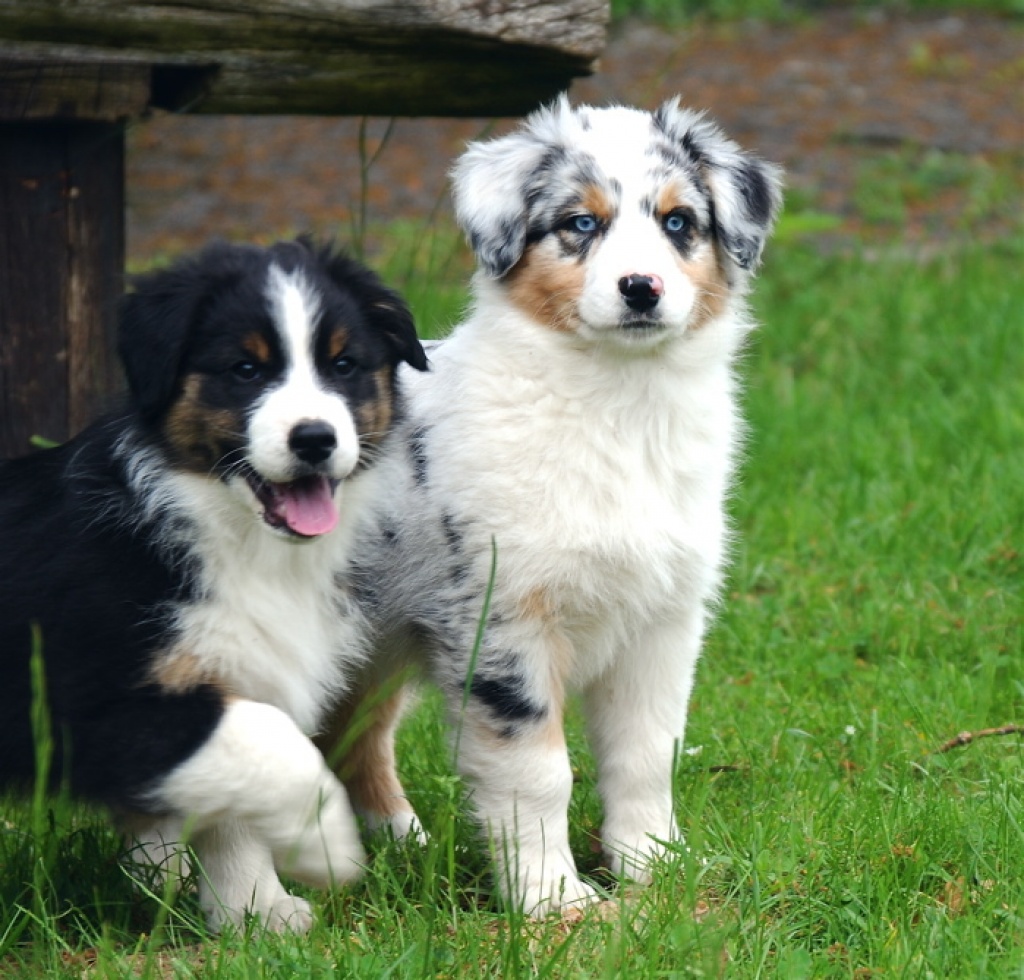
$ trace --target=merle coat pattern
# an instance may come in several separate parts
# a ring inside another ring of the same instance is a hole
[[[678,837],[672,806],[672,761],[684,731],[691,685],[709,612],[720,586],[728,536],[724,505],[740,435],[733,365],[752,324],[743,300],[781,201],[779,171],[738,147],[704,116],[668,102],[653,113],[624,108],[571,107],[565,100],[535,114],[510,136],[471,145],[452,171],[456,214],[479,260],[469,317],[430,352],[432,372],[410,379],[408,414],[382,466],[392,489],[363,528],[348,571],[359,605],[372,624],[370,666],[335,720],[332,738],[408,664],[419,664],[445,693],[458,747],[457,762],[489,842],[504,898],[535,914],[591,900],[596,892],[578,876],[568,842],[567,809],[572,780],[562,726],[567,692],[580,691],[598,767],[606,861],[613,871],[646,880],[653,859]],[[386,698],[342,765],[354,803],[370,822],[400,834],[422,832],[394,772],[392,740],[404,698],[399,694]],[[493,564],[493,588],[481,648],[472,658]]]

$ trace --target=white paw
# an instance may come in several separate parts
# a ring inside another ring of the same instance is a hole
[[[542,882],[534,886],[527,886],[527,897],[523,904],[524,909],[532,918],[541,919],[553,913],[575,908],[582,908],[599,901],[600,897],[594,888],[577,878],[570,879],[562,878],[555,882]]]
[[[558,876],[548,876],[538,879],[527,879],[516,883],[515,892],[510,897],[512,902],[533,918],[540,919],[554,912],[559,912],[572,908],[580,908],[598,901],[600,897],[594,888],[580,880],[570,868],[566,873]]]
[[[201,889],[201,897],[209,928],[214,932],[220,932],[227,926],[242,928],[247,916],[253,916],[267,930],[278,933],[289,931],[299,934],[307,933],[313,923],[313,913],[309,902],[302,898],[288,893],[278,881],[267,879],[256,884],[253,894],[246,900],[222,901],[212,895],[208,889]]]
[[[372,833],[382,832],[391,836],[396,840],[409,840],[424,847],[429,841],[429,836],[423,828],[416,814],[411,811],[403,811],[386,816],[365,813],[364,818],[368,830]]]
[[[648,834],[636,835],[609,835],[604,838],[603,850],[607,867],[616,876],[629,879],[641,884],[649,884],[652,878],[652,866],[664,856],[667,850],[666,842]],[[673,830],[669,836],[676,837]]]
[[[279,933],[289,931],[302,935],[310,930],[314,920],[312,909],[308,901],[300,897],[285,893],[267,908],[253,911],[257,915],[268,930]]]

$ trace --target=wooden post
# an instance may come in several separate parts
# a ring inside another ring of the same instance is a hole
[[[122,125],[108,122],[44,123],[0,123],[0,307],[0,458],[28,453],[33,436],[64,442],[95,415],[118,386],[120,373],[114,353],[115,304],[121,292],[125,250],[124,217],[124,142]]]
[[[120,385],[114,338],[116,304],[122,290],[125,252],[124,120],[142,115],[150,102],[151,72],[149,65],[19,58],[0,58],[0,459],[30,452],[33,436],[60,443],[76,433],[103,408]]]

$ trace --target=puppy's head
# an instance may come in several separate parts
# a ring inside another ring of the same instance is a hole
[[[741,293],[756,265],[781,203],[781,172],[742,150],[701,114],[681,109],[673,99],[652,113],[626,108],[571,107],[565,98],[530,116],[516,132],[496,140],[471,145],[452,171],[456,214],[485,274],[502,283],[511,301],[537,321],[553,329],[634,346],[652,344],[701,326],[726,310],[731,296]]]
[[[139,277],[121,308],[119,346],[133,403],[143,425],[164,449],[172,466],[220,480],[236,491],[275,530],[295,538],[314,538],[332,529],[337,521],[336,493],[339,482],[372,459],[374,448],[390,430],[396,408],[395,369],[402,360],[421,370],[428,366],[409,311],[402,299],[366,268],[346,257],[302,239],[265,248],[218,243],[170,268]]]

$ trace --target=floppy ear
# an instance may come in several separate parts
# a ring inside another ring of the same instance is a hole
[[[553,140],[560,119],[571,112],[567,98],[563,96],[550,107],[531,114],[520,129],[509,135],[491,141],[471,143],[455,164],[450,173],[456,218],[483,269],[494,278],[502,278],[521,258],[526,244],[530,215],[530,188],[539,170],[544,169],[545,158],[560,157],[563,152],[559,142]]]
[[[380,284],[378,279],[378,292],[366,309],[367,317],[382,329],[391,349],[398,359],[407,363],[419,371],[427,371],[429,366],[426,354],[418,338],[412,314],[402,297],[396,292]]]
[[[395,291],[385,286],[377,275],[361,263],[335,250],[330,244],[317,248],[308,236],[300,236],[298,242],[314,255],[327,274],[339,287],[352,295],[366,318],[382,332],[392,353],[398,361],[404,361],[419,371],[428,371],[428,360],[417,335],[412,314],[403,298]]]
[[[715,233],[724,251],[740,269],[749,272],[757,268],[765,242],[782,206],[782,170],[743,150],[702,114],[679,109],[677,98],[664,103],[654,114],[655,124],[697,162],[710,189],[713,204]]]
[[[121,300],[118,329],[118,349],[125,371],[132,400],[143,417],[151,422],[159,417],[177,394],[184,352],[204,291],[197,260],[187,260],[171,268],[135,277],[132,282],[134,289]]]

